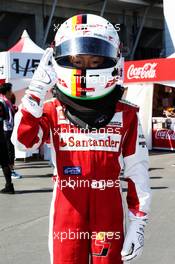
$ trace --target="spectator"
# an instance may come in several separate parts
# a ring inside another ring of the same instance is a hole
[[[11,98],[14,102],[14,95],[12,92],[12,84],[10,83],[5,83],[0,86],[0,93],[6,98],[6,102],[8,109],[9,115],[9,119],[4,120],[4,132],[6,140],[9,156],[10,165],[11,171],[11,177],[17,179],[23,178],[22,177],[22,176],[17,173],[14,169],[15,151],[14,146],[11,141],[11,137],[14,125],[14,115],[16,111],[15,110],[11,101]]]
[[[6,183],[5,186],[0,192],[6,194],[13,194],[15,193],[13,184],[11,178],[11,170],[9,164],[9,158],[7,146],[4,133],[3,124],[4,120],[8,119],[8,108],[6,104],[4,96],[1,93],[0,96],[0,164],[2,168],[3,173],[5,178]]]

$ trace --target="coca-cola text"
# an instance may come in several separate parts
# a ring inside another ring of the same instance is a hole
[[[129,80],[134,79],[151,79],[156,77],[156,69],[157,63],[146,63],[141,67],[135,67],[132,63],[128,69],[127,73],[127,77]]]

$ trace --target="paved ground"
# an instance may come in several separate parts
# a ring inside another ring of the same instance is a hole
[[[24,175],[23,179],[14,181],[16,191],[16,195],[0,195],[0,264],[49,264],[49,259],[47,246],[48,226],[48,214],[50,205],[52,188],[51,174],[52,170],[46,161],[26,162],[28,163],[17,162],[17,171]],[[150,218],[150,223],[147,228],[144,255],[137,261],[132,263],[141,264],[170,264],[174,263],[175,255],[175,220],[175,169],[172,165],[175,161],[175,153],[151,153],[150,160],[150,168],[151,186],[153,195],[152,210]],[[4,181],[0,170],[0,186],[3,187]]]

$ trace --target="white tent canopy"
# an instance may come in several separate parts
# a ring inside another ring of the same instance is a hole
[[[3,82],[11,82],[13,85],[13,90],[15,91],[17,98],[17,103],[19,103],[21,98],[21,97],[24,93],[25,88],[28,87],[28,86],[33,75],[35,69],[38,65],[44,50],[42,49],[33,42],[30,38],[26,30],[24,30],[19,41],[11,48],[7,51],[3,52],[0,53],[0,79],[5,81]]]
[[[12,47],[8,50],[11,52],[20,52],[25,53],[23,52],[30,53],[41,53],[41,54],[43,53],[43,49],[36,45],[31,39],[27,31],[25,30],[24,30],[19,41]]]
[[[16,98],[16,105],[20,104],[22,98],[25,92],[25,90],[28,86],[30,82],[36,67],[37,67],[44,51],[32,41],[28,34],[26,30],[24,30],[19,41],[11,48],[7,51],[3,52],[0,52],[0,82],[8,82],[12,83],[13,87],[13,91],[15,92]],[[25,158],[31,156],[33,153],[29,151],[25,152],[15,150],[16,156],[18,158]]]

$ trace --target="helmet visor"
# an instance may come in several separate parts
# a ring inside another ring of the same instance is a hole
[[[73,38],[69,40],[65,41],[55,48],[55,55],[56,59],[59,59],[60,57],[80,55],[91,55],[107,57],[117,61],[116,55],[117,53],[116,49],[113,45],[108,42],[104,40],[92,37],[76,37],[78,38]]]

